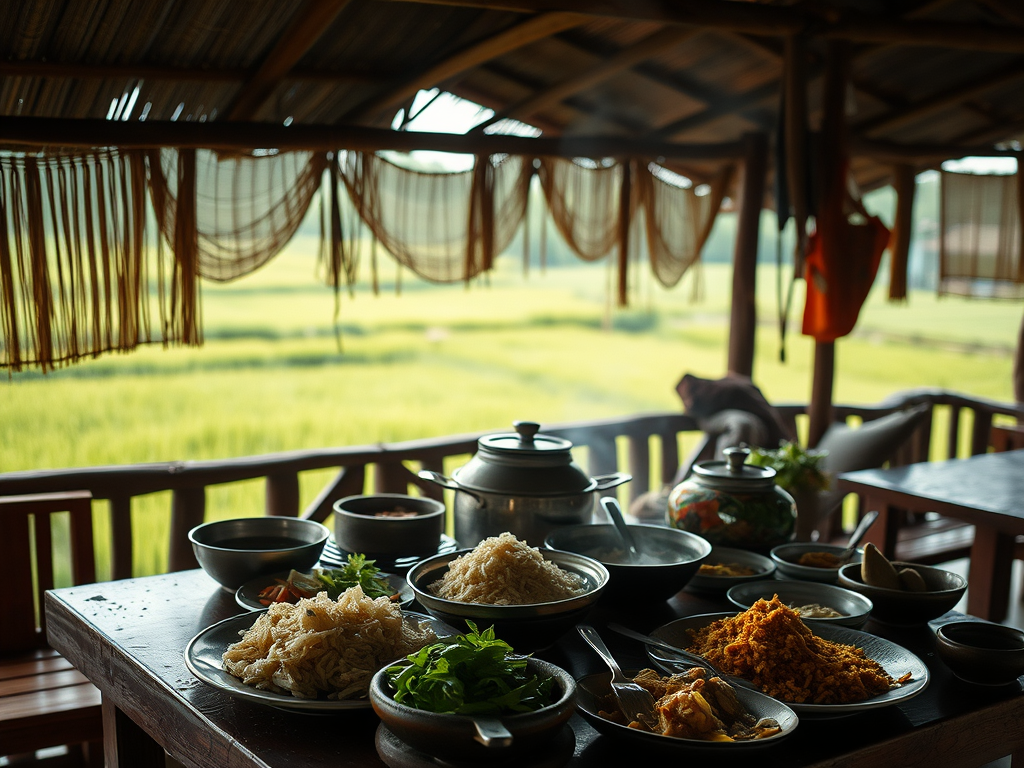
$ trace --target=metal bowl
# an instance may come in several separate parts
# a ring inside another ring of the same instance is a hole
[[[843,615],[837,617],[819,618],[803,617],[804,622],[811,626],[816,624],[846,626],[856,629],[863,627],[870,615],[873,606],[871,600],[860,594],[834,585],[817,582],[770,580],[743,583],[730,588],[727,593],[728,600],[741,609],[747,609],[760,599],[770,600],[776,594],[785,605],[797,607],[815,604],[831,608]]]
[[[188,535],[196,557],[203,570],[225,588],[233,592],[243,584],[257,577],[285,570],[308,571],[315,565],[330,534],[329,529],[315,521],[289,517],[267,516],[224,520],[205,523],[193,528]]]
[[[777,568],[777,573],[783,577],[808,581],[822,582],[835,584],[838,580],[839,567],[831,568],[823,568],[801,565],[798,562],[802,555],[809,552],[824,552],[839,555],[845,551],[845,547],[821,543],[809,542],[792,542],[777,546],[771,550],[770,555]],[[863,549],[857,549],[847,563],[858,563],[862,561]]]
[[[641,562],[630,563],[614,525],[608,524],[590,524],[563,527],[555,530],[545,540],[545,546],[551,549],[572,552],[596,559],[606,567],[610,576],[605,596],[636,601],[655,601],[669,599],[686,586],[711,551],[711,545],[698,535],[674,528],[651,525],[629,525],[628,527],[641,554]]]
[[[699,569],[689,582],[688,588],[705,592],[725,593],[729,589],[738,584],[772,578],[777,567],[769,557],[745,550],[715,546],[701,565],[709,565],[737,564],[753,569],[754,574],[739,576],[720,576],[701,573]]]
[[[395,702],[387,673],[389,665],[376,673],[370,682],[369,693],[371,705],[386,727],[406,744],[441,761],[477,765],[492,764],[513,765],[528,764],[540,754],[548,751],[575,710],[576,681],[565,670],[542,660],[531,658],[526,661],[530,672],[554,679],[558,693],[554,703],[535,711],[487,718],[426,711]],[[505,737],[497,736],[502,728],[508,733]]]
[[[1024,674],[1024,632],[1016,628],[974,620],[947,622],[936,630],[937,651],[940,658],[958,678],[972,684],[996,686],[1017,682],[1018,678]]]
[[[892,562],[895,569],[911,568],[921,575],[927,588],[923,593],[883,588],[865,584],[861,579],[861,564],[848,564],[840,569],[838,582],[840,586],[868,597],[873,603],[872,618],[881,622],[899,626],[922,625],[954,608],[967,589],[967,580],[958,574],[943,569],[905,562]]]
[[[337,500],[333,506],[335,541],[340,549],[347,552],[362,553],[369,559],[391,559],[408,556],[426,556],[436,553],[444,530],[446,508],[444,503],[430,498],[399,494],[378,494],[350,496]],[[391,516],[383,514],[400,509],[412,514],[408,516]]]
[[[465,549],[453,553],[443,554],[421,561],[412,567],[406,577],[415,594],[417,600],[429,614],[461,630],[467,626],[466,620],[474,622],[481,631],[494,625],[496,635],[507,642],[519,652],[525,653],[549,647],[563,634],[584,618],[610,581],[608,571],[599,561],[573,553],[554,550],[539,550],[545,560],[582,577],[586,590],[585,594],[557,601],[519,605],[496,605],[455,601],[437,597],[428,589],[429,585],[443,577],[451,561],[473,550]]]

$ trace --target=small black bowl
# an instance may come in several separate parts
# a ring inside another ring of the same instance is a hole
[[[389,560],[409,556],[425,557],[436,553],[444,530],[446,508],[444,503],[433,499],[402,494],[383,493],[344,497],[333,504],[334,541],[343,552],[361,553],[371,560]]]
[[[871,619],[896,626],[922,625],[952,610],[962,597],[967,588],[967,580],[953,572],[934,567],[911,563],[894,561],[892,565],[898,570],[909,568],[919,572],[928,591],[918,592],[884,588],[865,584],[861,578],[861,563],[851,563],[839,568],[838,586],[862,594],[873,603]]]
[[[536,711],[483,718],[426,711],[395,702],[387,671],[390,667],[408,662],[402,659],[378,671],[370,681],[369,696],[372,707],[387,728],[402,741],[415,749],[433,756],[438,761],[464,761],[473,765],[503,764],[526,765],[556,740],[576,707],[576,683],[568,672],[550,663],[532,657],[527,660],[529,672],[555,679],[556,701]],[[478,725],[485,731],[489,729],[488,719],[498,721],[511,736],[510,740],[495,739],[488,747],[481,743]]]
[[[551,549],[572,552],[598,560],[606,567],[610,575],[605,594],[610,599],[627,599],[632,602],[667,600],[684,588],[690,581],[712,549],[711,545],[700,536],[680,529],[651,525],[628,525],[641,556],[639,563],[630,563],[615,526],[610,524],[588,524],[562,527],[556,529],[545,538],[545,546]]]
[[[1012,627],[980,621],[954,621],[942,625],[936,630],[937,650],[939,656],[955,675],[966,682],[980,685],[999,686],[1015,682],[1024,672],[1024,632]]]

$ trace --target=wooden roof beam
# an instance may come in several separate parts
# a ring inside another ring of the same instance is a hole
[[[358,125],[281,125],[262,122],[246,123],[224,121],[194,122],[172,121],[124,121],[85,119],[6,117],[0,123],[0,147],[117,147],[121,148],[190,147],[235,151],[258,148],[275,148],[283,150],[306,150],[403,151],[425,150],[458,153],[572,157],[659,157],[684,160],[732,160],[742,155],[743,145],[740,141],[698,144],[679,144],[618,136],[567,136],[533,138],[502,134],[466,135],[391,130]]]
[[[632,0],[608,0],[596,5],[590,0],[396,0],[394,1],[474,7],[523,13],[570,12],[637,21],[651,21],[736,31],[759,35],[777,36],[806,33],[820,37],[855,41],[993,51],[1024,52],[1024,36],[1017,30],[991,25],[900,18],[813,6],[795,7],[736,2],[729,0],[675,0],[671,3],[639,3]]]
[[[252,118],[269,97],[279,82],[328,29],[350,0],[308,0],[282,34],[273,48],[247,82],[242,86],[226,116],[228,120],[247,120]]]
[[[375,97],[348,115],[352,119],[373,119],[385,110],[415,95],[419,90],[440,86],[446,81],[494,58],[565,30],[588,22],[591,18],[582,14],[554,12],[540,14],[527,19],[484,40],[479,41],[430,67],[418,75],[393,88],[388,92]]]
[[[898,109],[868,120],[856,126],[857,132],[865,137],[875,136],[912,123],[936,111],[959,104],[972,97],[987,90],[1015,81],[1024,75],[1024,58],[1018,58],[996,71],[988,73],[952,88],[942,91],[902,109]]]
[[[484,128],[503,119],[511,118],[524,120],[537,113],[642,62],[678,45],[696,34],[699,30],[668,27],[656,32],[633,45],[624,48],[597,66],[537,92],[506,109],[497,112],[488,120],[474,128],[472,132],[482,132]]]

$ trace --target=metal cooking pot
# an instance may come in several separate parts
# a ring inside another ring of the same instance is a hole
[[[598,494],[631,480],[631,475],[619,472],[590,478],[571,458],[571,441],[549,435],[538,434],[540,427],[536,422],[514,422],[516,432],[483,436],[478,441],[478,451],[466,465],[456,470],[450,478],[433,471],[420,471],[420,477],[456,492],[453,507],[454,535],[460,546],[473,547],[485,538],[509,531],[532,546],[541,546],[548,533],[557,527],[591,522]]]

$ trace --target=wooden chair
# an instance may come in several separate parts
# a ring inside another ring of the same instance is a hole
[[[84,584],[96,581],[90,492],[66,492],[34,495],[0,497],[0,557],[7,586],[3,603],[3,630],[0,634],[0,756],[7,756],[13,765],[48,765],[48,761],[35,759],[36,751],[67,744],[68,753],[53,759],[59,766],[103,766],[100,692],[66,660],[46,645],[43,592],[54,587],[54,564],[69,558],[72,585]],[[62,543],[64,526],[56,523],[61,512],[69,517],[67,552],[54,553],[54,542]]]

